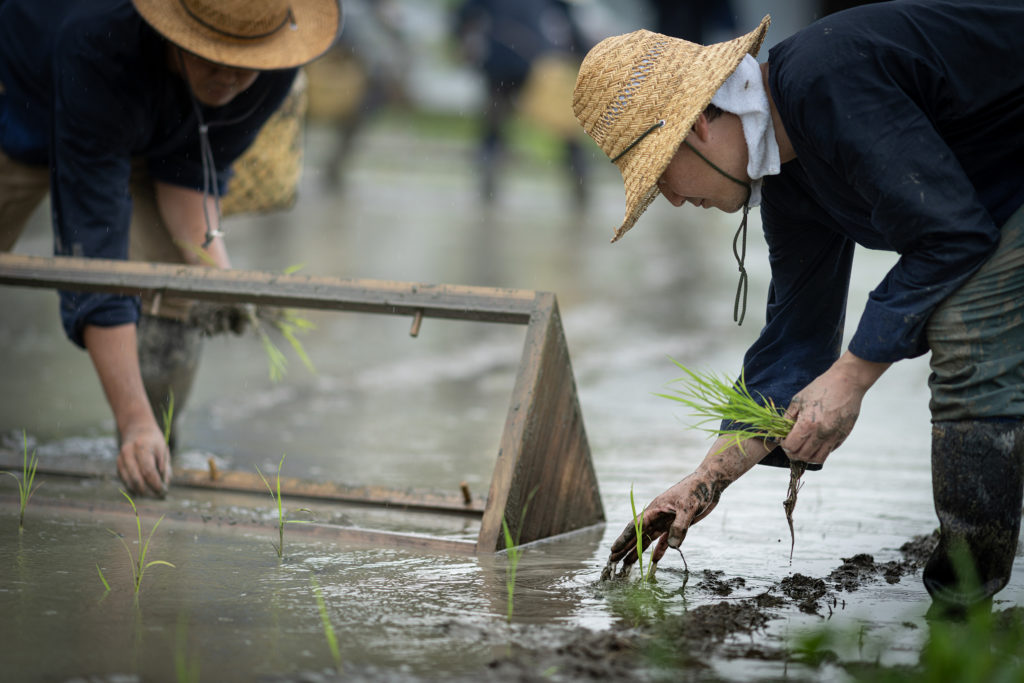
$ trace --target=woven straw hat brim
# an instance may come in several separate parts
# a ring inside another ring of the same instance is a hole
[[[746,54],[757,55],[771,20],[766,15],[755,30],[736,39],[706,46],[644,30],[605,39],[590,51],[581,66],[574,93],[574,111],[579,122],[610,159],[622,154],[615,162],[622,174],[626,199],[626,211],[622,224],[616,229],[612,242],[617,241],[630,229],[659,193],[657,182],[691,128],[721,86],[735,70]],[[665,123],[650,132],[623,155],[624,150],[660,121]]]
[[[189,14],[181,0],[132,0],[138,12],[151,26],[168,40],[187,51],[209,61],[232,67],[259,70],[271,70],[297,67],[316,59],[329,49],[339,34],[343,23],[341,0],[291,0],[290,5],[294,23],[289,22],[268,36],[254,39],[234,38],[205,26]]]

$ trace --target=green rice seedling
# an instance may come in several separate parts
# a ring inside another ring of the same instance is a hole
[[[314,367],[297,335],[302,332],[315,329],[315,324],[292,309],[282,309],[259,307],[247,311],[250,324],[257,333],[268,359],[269,376],[272,382],[279,382],[286,375],[288,362],[285,356],[274,342],[263,325],[264,320],[287,341],[301,361],[310,372],[315,373]],[[209,254],[198,245],[176,240],[175,244],[191,252],[207,266],[213,267],[217,265]],[[284,274],[294,274],[303,268],[305,264],[296,264],[283,269]]]
[[[156,530],[163,519],[163,514],[153,526],[144,542],[141,519],[136,505],[130,495],[122,489],[120,491],[130,504],[135,516],[139,549],[138,558],[133,554],[123,535],[108,528],[108,532],[120,540],[128,555],[130,568],[132,573],[134,597],[137,603],[145,571],[150,567],[156,565],[162,565],[176,568],[172,563],[162,560],[146,560],[150,542]]]
[[[287,341],[303,364],[311,373],[315,373],[315,369],[298,336],[299,333],[315,329],[315,324],[292,309],[267,309],[259,309],[254,313],[250,311],[250,320],[260,339],[268,359],[269,375],[272,382],[279,382],[287,372],[288,363],[287,358],[274,342],[261,322],[265,320]]]
[[[754,398],[746,387],[743,372],[735,382],[722,374],[694,372],[675,360],[670,358],[674,364],[685,372],[686,376],[671,381],[675,383],[680,382],[686,383],[673,394],[656,394],[659,396],[680,402],[690,409],[695,416],[702,418],[696,426],[704,431],[729,438],[729,442],[723,449],[734,445],[742,451],[744,441],[751,439],[760,439],[766,442],[783,440],[792,428],[794,421],[787,417],[769,398],[763,403]],[[732,421],[736,426],[724,430],[718,423],[724,420]],[[710,422],[716,423],[715,427],[701,427]]]
[[[712,373],[699,373],[691,370],[674,359],[669,359],[687,375],[672,381],[684,383],[683,388],[675,390],[676,394],[657,394],[662,397],[677,401],[688,407],[696,417],[702,418],[695,426],[716,435],[727,437],[728,441],[722,450],[734,445],[743,453],[743,442],[749,439],[761,439],[767,446],[771,442],[778,442],[785,438],[795,423],[769,398],[762,402],[753,397],[746,385],[743,372],[735,382],[725,376]],[[806,468],[805,463],[790,462],[790,480],[783,506],[791,534],[791,560],[795,543],[792,515],[801,485],[800,480]],[[722,428],[721,421],[730,421],[733,427]],[[702,427],[709,422],[715,422],[715,427]]]
[[[311,576],[311,583],[313,587],[324,632],[335,666],[336,672],[341,673],[343,666],[342,660],[336,636],[328,614],[326,604],[319,585],[315,578]]]
[[[180,248],[187,250],[197,257],[205,266],[216,268],[217,264],[211,255],[200,245],[185,241],[175,239],[174,244]]]
[[[271,542],[279,558],[283,558],[283,548],[284,530],[285,524],[292,523],[311,523],[311,520],[296,520],[286,519],[285,512],[283,507],[280,484],[281,482],[281,471],[286,454],[283,454],[277,469],[276,480],[276,487],[271,487],[271,485],[258,466],[256,468],[258,473],[274,500],[277,509],[278,517],[279,542],[275,544]],[[298,511],[306,512],[312,514],[311,510],[307,508],[299,508]]]
[[[637,513],[632,484],[630,490],[630,501],[636,541],[637,563],[642,583],[646,584],[649,580],[653,578],[653,561],[649,563],[647,572],[644,571],[643,550],[643,515],[646,508]]]
[[[506,574],[507,602],[507,621],[511,623],[514,607],[514,597],[515,583],[518,565],[522,555],[523,549],[519,544],[523,524],[529,503],[536,491],[535,487],[527,497],[520,514],[519,525],[514,539],[504,515],[502,519],[502,526],[507,557]]]
[[[19,534],[23,533],[25,512],[29,501],[34,493],[43,484],[34,485],[38,461],[38,454],[34,448],[31,458],[28,454],[27,437],[23,429],[23,466],[20,480],[14,473],[7,471],[0,472],[0,474],[7,474],[17,481],[20,502],[19,509]]]
[[[169,390],[167,403],[161,413],[163,425],[163,435],[165,443],[170,444],[171,428],[172,430],[174,407],[174,395],[173,390]]]

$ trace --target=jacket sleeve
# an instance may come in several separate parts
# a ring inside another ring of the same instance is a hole
[[[51,205],[56,255],[125,260],[128,253],[131,206],[130,193],[131,160],[125,131],[133,128],[132,116],[113,90],[109,75],[98,67],[89,47],[70,39],[58,42],[53,65],[55,76],[53,99],[50,163],[51,171]],[[136,322],[138,318],[138,297],[86,292],[60,291],[60,313],[66,334],[75,344],[85,347],[82,335],[85,325],[112,326]]]
[[[817,72],[796,90],[804,96],[788,98],[786,124],[800,160],[811,178],[827,177],[831,184],[845,188],[846,197],[831,193],[820,201],[827,211],[841,215],[846,209],[843,201],[856,201],[857,218],[848,230],[863,235],[863,244],[900,253],[898,261],[871,293],[849,347],[856,356],[873,362],[892,362],[921,355],[926,351],[925,324],[937,305],[962,285],[995,250],[1000,232],[944,136],[956,136],[956,130],[937,131],[931,109],[941,107],[943,78],[933,65],[910,59],[884,61],[868,53],[845,64],[840,76],[828,70]],[[796,81],[800,71],[790,68],[788,79]],[[788,84],[773,84],[773,94]]]

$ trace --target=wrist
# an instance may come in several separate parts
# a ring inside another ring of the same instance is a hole
[[[889,367],[892,363],[883,363],[864,360],[847,350],[832,366],[844,379],[862,392],[866,392]]]

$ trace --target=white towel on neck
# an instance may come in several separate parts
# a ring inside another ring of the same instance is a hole
[[[768,99],[764,89],[761,70],[757,61],[748,53],[734,72],[719,89],[711,100],[712,104],[727,112],[737,115],[740,119],[748,150],[748,161],[747,172],[752,181],[751,188],[750,206],[759,206],[761,199],[761,185],[764,176],[778,174],[780,170],[779,148],[774,133]]]

